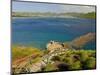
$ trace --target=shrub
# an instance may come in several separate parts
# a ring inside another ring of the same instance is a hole
[[[70,65],[70,70],[78,70],[82,69],[81,64],[81,62],[80,61],[76,61],[75,63],[74,61],[72,65]]]
[[[67,63],[63,62],[56,62],[55,64],[58,69],[58,71],[64,71],[69,70],[69,65]]]
[[[83,69],[95,69],[96,67],[96,59],[93,57],[89,57],[83,64]]]
[[[60,57],[58,56],[52,56],[54,57],[50,60],[55,61],[60,61]]]
[[[91,50],[67,50],[69,51],[65,51],[65,53],[60,55],[54,56],[52,61],[57,61],[62,62],[67,64],[67,69],[65,70],[76,70],[89,69],[94,69],[96,64],[95,61],[96,63],[95,58],[95,51]]]
[[[50,71],[57,71],[59,69],[53,64],[47,64],[47,66],[45,67],[43,71],[47,72]]]

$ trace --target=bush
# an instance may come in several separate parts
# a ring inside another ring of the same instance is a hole
[[[58,56],[52,56],[54,57],[50,60],[55,61],[60,61],[60,57]]]
[[[88,57],[88,53],[89,52],[85,51],[81,50],[83,51],[79,51],[78,55],[80,56],[80,61],[82,62],[86,61],[89,56]]]
[[[83,64],[83,69],[95,69],[96,67],[96,59],[93,57],[89,57]]]
[[[63,62],[56,62],[55,64],[58,69],[58,71],[64,71],[69,70],[69,65],[67,63]]]
[[[64,54],[59,54],[61,55],[54,56],[52,61],[56,62],[57,61],[62,62],[67,64],[67,66],[66,70],[76,70],[89,69],[94,69],[96,64],[96,62],[95,58],[96,60],[95,55],[95,51],[91,50],[68,50],[67,52],[66,50]]]
[[[78,70],[82,69],[81,64],[81,62],[80,61],[76,61],[75,63],[74,61],[72,65],[70,65],[70,70]]]
[[[57,71],[59,69],[53,64],[47,64],[43,71],[45,72],[52,71]]]

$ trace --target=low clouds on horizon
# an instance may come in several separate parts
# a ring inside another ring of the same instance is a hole
[[[61,5],[62,9],[62,11],[67,12],[73,12],[84,13],[91,12],[95,12],[95,6],[85,6],[73,5]]]
[[[13,0],[12,7],[12,11],[20,11],[25,12],[23,11],[28,12],[50,12],[59,13],[72,12],[82,13],[95,12],[95,6],[90,6],[80,5],[76,5],[72,4],[74,5],[66,4],[67,5],[61,4],[49,3],[45,3],[31,2],[24,2],[16,1],[18,2],[14,1]]]

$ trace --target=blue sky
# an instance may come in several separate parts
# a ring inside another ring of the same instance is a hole
[[[58,13],[71,12],[77,12],[81,13],[81,12],[85,13],[95,11],[95,7],[93,6],[84,6],[74,5],[70,5],[56,4],[52,4],[42,3],[28,2],[17,2],[13,1],[12,4],[12,11],[23,12],[53,12]]]

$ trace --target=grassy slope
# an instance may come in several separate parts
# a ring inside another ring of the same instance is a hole
[[[56,71],[71,70],[75,70],[90,69],[95,69],[96,63],[96,55],[95,50],[66,50],[64,54],[57,55],[55,56],[51,59],[53,63],[54,62],[55,62],[54,64],[50,63],[48,63],[46,67],[43,67],[45,68],[41,70],[41,72],[50,71]],[[30,61],[25,61],[31,56],[33,57],[31,61],[32,65],[33,64],[40,61],[42,56],[46,55],[48,53],[47,49],[46,51],[42,51],[36,48],[29,47],[13,46],[12,49],[12,61],[14,62],[18,61],[17,63],[13,64],[12,65],[12,66],[16,64],[18,65],[19,63],[20,65],[19,61],[20,59],[20,61],[23,65],[22,60],[25,62],[23,63],[28,62]],[[24,60],[22,59],[25,58]],[[30,63],[29,65],[31,65]]]
[[[30,56],[37,57],[35,56],[40,56],[44,53],[42,51],[36,48],[30,47],[25,47],[17,46],[13,46],[12,49],[12,61],[15,61],[26,57]]]

